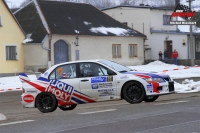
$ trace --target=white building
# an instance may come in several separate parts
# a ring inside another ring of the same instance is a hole
[[[145,59],[148,60],[158,60],[158,55],[159,51],[165,52],[164,51],[166,48],[169,54],[169,59],[171,58],[171,54],[174,49],[175,49],[179,52],[178,61],[179,62],[186,65],[188,64],[189,54],[189,38],[189,33],[187,32],[182,32],[178,29],[177,25],[171,25],[170,26],[169,21],[176,21],[176,18],[170,18],[171,15],[175,8],[176,7],[154,7],[147,5],[146,7],[145,5],[139,6],[128,6],[120,5],[122,6],[118,6],[104,9],[102,11],[117,20],[142,33],[146,35],[147,36],[147,40],[145,40]],[[198,58],[195,59],[200,59],[200,57]],[[198,53],[195,54],[197,55]]]

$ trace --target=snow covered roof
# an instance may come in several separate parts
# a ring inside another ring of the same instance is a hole
[[[103,36],[140,36],[145,37],[145,35],[141,34],[141,33],[130,28],[116,20],[107,15],[91,5],[82,3],[61,2],[59,1],[38,1],[38,3],[46,20],[47,23],[52,34],[73,35],[82,35]]]

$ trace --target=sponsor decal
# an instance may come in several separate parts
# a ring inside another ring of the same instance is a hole
[[[27,96],[26,94],[23,98],[24,102],[29,103],[33,102],[34,100],[34,96],[33,96],[29,94]]]
[[[185,19],[187,21],[170,21],[170,24],[173,25],[196,25],[196,22],[195,21],[191,21],[191,20],[194,16],[196,12],[191,10],[192,9],[185,5],[178,4],[175,9],[173,13],[171,15],[170,19],[174,17],[181,17]]]
[[[111,83],[99,83],[99,88],[112,88],[113,86],[113,84]]]
[[[33,90],[32,90],[28,90],[27,93],[37,93],[36,89],[35,91]]]
[[[106,77],[94,77],[96,78],[91,78],[91,83],[106,82],[107,81]]]
[[[113,76],[108,76],[107,78],[107,82],[112,82],[113,80]]]
[[[114,89],[101,89],[103,90],[98,90],[99,96],[111,96],[115,95],[115,93]]]
[[[74,89],[75,88],[65,83],[58,80],[51,80],[49,85],[46,89],[45,92],[51,92],[53,94],[58,98],[63,100],[69,102],[71,98],[71,94],[73,93]]]
[[[153,91],[153,87],[150,83],[148,86],[147,84],[147,91],[153,92],[151,91]]]
[[[130,78],[126,75],[121,77],[119,78],[121,79],[128,79]]]
[[[45,71],[44,76],[48,76],[48,72],[46,72]]]
[[[98,84],[91,84],[93,90],[94,89],[98,89]]]

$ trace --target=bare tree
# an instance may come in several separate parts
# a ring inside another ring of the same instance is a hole
[[[141,0],[121,0],[119,1],[120,5],[135,5],[140,4]]]
[[[112,0],[83,0],[84,3],[90,4],[100,9],[108,7],[115,6],[115,2]]]

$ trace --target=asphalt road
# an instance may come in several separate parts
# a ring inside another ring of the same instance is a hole
[[[129,104],[123,100],[119,101],[115,101],[95,103],[90,104],[78,105],[74,110],[70,111],[61,111],[58,107],[55,112],[44,114],[40,113],[37,109],[33,108],[24,108],[21,106],[20,99],[21,92],[9,92],[5,93],[0,93],[0,113],[6,116],[8,118],[5,120],[0,120],[0,133],[67,133],[134,133],[196,133],[200,132],[200,93],[180,94],[175,94],[160,96],[157,101],[150,103],[143,102],[139,104]]]

